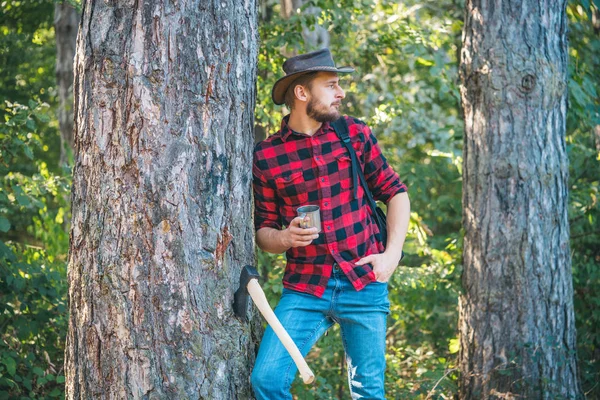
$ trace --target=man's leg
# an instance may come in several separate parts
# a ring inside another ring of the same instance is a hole
[[[386,283],[373,282],[357,293],[351,286],[342,292],[337,301],[336,308],[336,319],[340,324],[342,338],[346,354],[349,386],[352,399],[385,399],[384,381],[386,344],[385,340],[387,316],[389,312],[388,292]]]
[[[280,302],[274,311],[277,316],[304,357],[316,342],[334,322],[326,315],[329,310],[329,301],[327,296],[332,290],[326,290],[325,295],[320,299],[313,295],[301,293],[292,290],[284,289]],[[290,388],[297,371],[297,368],[291,357],[269,325],[264,334],[251,378],[252,385],[257,399],[274,399],[278,400],[291,399]]]

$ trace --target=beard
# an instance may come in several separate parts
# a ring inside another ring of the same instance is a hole
[[[332,122],[338,119],[341,115],[338,110],[326,110],[325,104],[319,101],[315,98],[312,98],[307,104],[306,108],[306,112],[309,117],[321,123]]]

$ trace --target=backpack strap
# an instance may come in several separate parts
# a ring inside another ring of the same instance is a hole
[[[340,118],[332,123],[332,127],[333,127],[337,135],[347,149],[351,159],[351,173],[353,181],[353,195],[355,199],[358,199],[357,189],[358,185],[357,178],[357,172],[358,166],[355,161],[356,157],[355,152],[351,144],[350,140],[348,127],[344,116],[341,116]]]
[[[363,170],[359,167],[360,165],[354,149],[351,145],[347,123],[344,116],[342,116],[331,124],[340,140],[342,141],[351,157],[352,164],[353,186],[355,199],[358,199],[357,192],[358,183],[357,180],[357,175],[360,180],[362,185],[374,219],[379,228],[382,241],[384,248],[387,246],[387,228],[386,215],[377,205],[374,199],[366,181]],[[402,250],[400,261],[404,258],[404,253]]]
[[[348,127],[344,116],[343,116],[331,124],[338,136],[345,146],[351,158],[352,165],[353,187],[354,198],[358,199],[357,191],[358,187],[358,182],[357,178],[360,179],[362,185],[369,204],[372,210],[374,216],[377,208],[376,203],[368,186],[362,169],[360,166],[356,153],[350,142]]]

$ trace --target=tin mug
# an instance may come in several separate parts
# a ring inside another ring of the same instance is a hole
[[[300,225],[303,229],[315,227],[318,229],[318,233],[322,231],[321,226],[320,207],[315,205],[308,205],[297,208],[297,213],[299,217],[304,218]],[[306,217],[309,219],[305,221]]]

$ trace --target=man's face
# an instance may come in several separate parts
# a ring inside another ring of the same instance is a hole
[[[309,97],[306,108],[306,112],[308,116],[317,121],[322,123],[336,121],[340,116],[339,109],[341,105],[341,101],[346,95],[339,85],[339,78],[336,73],[324,72],[320,72],[312,82],[311,88],[308,91]]]

